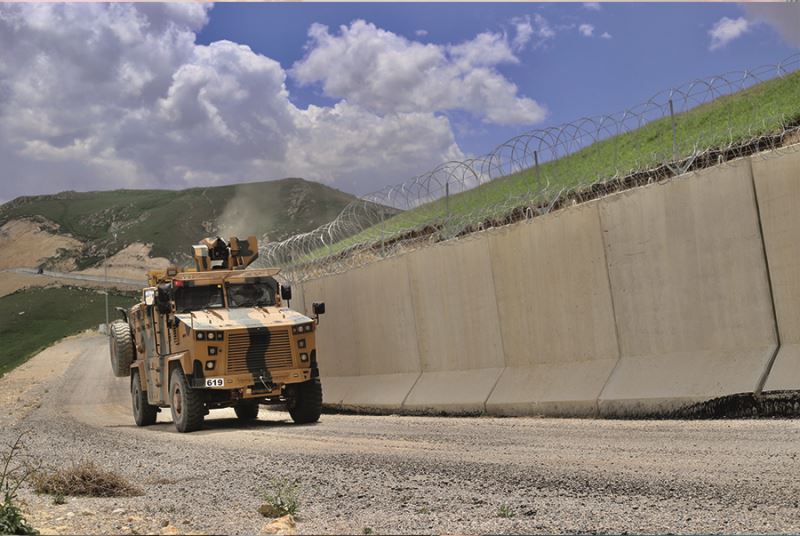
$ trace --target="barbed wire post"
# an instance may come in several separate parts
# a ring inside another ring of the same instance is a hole
[[[669,108],[671,120],[672,132],[672,148],[673,162],[677,162],[678,158],[677,137],[676,120],[675,120],[673,104],[673,100],[671,97],[669,100]]]

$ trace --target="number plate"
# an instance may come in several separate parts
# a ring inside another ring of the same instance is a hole
[[[224,378],[206,378],[205,381],[205,386],[208,387],[223,387],[225,382],[224,383]]]

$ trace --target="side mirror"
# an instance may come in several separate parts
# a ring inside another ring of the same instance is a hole
[[[325,313],[325,302],[313,302],[312,307],[313,312],[317,325],[319,322],[319,316]]]
[[[151,288],[143,289],[143,300],[146,306],[150,306],[154,305],[155,301],[155,289]]]
[[[157,293],[156,297],[157,301],[157,309],[159,313],[163,315],[171,312],[171,289],[169,285],[159,285],[157,288]]]
[[[280,290],[281,299],[289,301],[292,299],[292,290],[290,285],[281,285]]]

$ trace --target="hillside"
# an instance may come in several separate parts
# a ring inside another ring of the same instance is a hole
[[[712,100],[676,115],[675,128],[678,156],[685,157],[692,154],[699,148],[714,150],[745,143],[759,136],[773,135],[800,123],[800,70]],[[303,260],[310,261],[354,247],[364,247],[384,241],[390,241],[442,229],[445,236],[459,233],[475,225],[503,219],[517,208],[526,204],[536,186],[537,171],[530,167],[515,173],[498,177],[475,188],[452,195],[446,200],[442,197],[391,217],[379,225],[361,227],[360,231],[323,248],[315,243],[307,246]],[[553,154],[570,149],[575,152],[559,155],[541,165],[539,171],[542,182],[548,184],[544,202],[549,203],[563,189],[576,187],[656,167],[673,158],[673,129],[670,117],[666,116],[620,134],[602,139],[581,148],[573,148],[563,141]]]
[[[51,260],[51,264],[64,265],[65,258],[78,269],[98,264],[105,253],[112,255],[134,243],[152,244],[151,257],[163,257],[180,262],[188,260],[190,246],[202,237],[218,234],[225,237],[235,234],[265,236],[271,241],[284,239],[294,234],[310,230],[335,218],[354,197],[324,185],[297,178],[283,180],[183,190],[121,190],[94,192],[64,192],[59,194],[21,197],[0,206],[0,226],[20,220],[40,223],[51,233],[70,236],[74,240],[59,252],[59,259]]]

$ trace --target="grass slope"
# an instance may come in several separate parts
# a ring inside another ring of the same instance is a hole
[[[104,296],[100,293],[84,289],[61,287],[57,288],[34,288],[20,291],[0,298],[0,376],[21,364],[43,349],[64,337],[91,327],[95,327],[105,321]],[[134,297],[117,294],[109,294],[110,318],[117,318],[114,306],[129,307],[135,303]]]
[[[687,156],[697,147],[706,148],[723,147],[732,142],[747,140],[757,135],[779,132],[784,124],[800,121],[800,71],[781,78],[770,80],[699,106],[676,116],[677,149],[680,156]],[[539,165],[542,182],[549,182],[551,191],[611,178],[618,172],[624,176],[631,171],[651,168],[663,162],[672,160],[673,148],[672,121],[668,116],[651,122],[635,130],[599,141],[574,153]],[[490,218],[501,217],[514,208],[513,199],[523,199],[536,189],[536,172],[532,167],[520,172],[497,179],[465,192],[450,196],[447,207],[444,198],[431,202],[388,219],[383,224],[366,229],[327,248],[312,252],[312,259],[339,252],[355,244],[371,242],[446,219],[474,223]]]
[[[243,234],[267,235],[272,240],[280,240],[297,233],[310,230],[334,218],[355,197],[324,185],[299,179],[284,180],[205,188],[194,188],[180,191],[162,190],[121,190],[97,192],[64,192],[60,194],[22,197],[0,206],[0,225],[9,220],[22,217],[44,217],[59,224],[62,230],[90,244],[80,261],[81,266],[94,265],[102,256],[102,251],[107,247],[112,254],[133,242],[154,243],[152,255],[185,261],[190,246],[209,234],[222,219],[232,224],[222,226],[221,233],[232,226]],[[113,242],[111,232],[117,232],[117,240]]]

